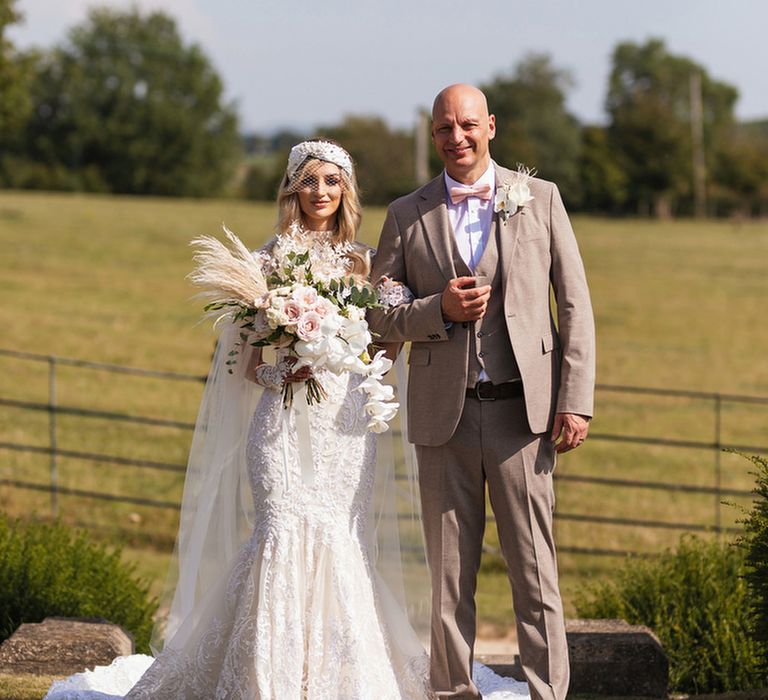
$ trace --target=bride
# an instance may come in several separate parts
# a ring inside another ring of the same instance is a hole
[[[238,342],[239,328],[226,322],[213,359],[191,446],[174,561],[168,622],[155,636],[156,658],[139,655],[119,658],[111,665],[54,683],[45,700],[91,700],[109,698],[168,700],[424,700],[431,697],[427,655],[416,631],[428,625],[429,580],[423,553],[413,462],[407,445],[395,461],[391,433],[374,434],[368,428],[361,374],[294,369],[282,352],[271,358],[260,348],[245,347],[233,360],[232,349]],[[278,196],[278,235],[256,254],[267,273],[276,252],[308,250],[310,257],[332,248],[337,267],[330,276],[366,279],[370,271],[369,250],[355,241],[361,215],[352,160],[344,149],[330,141],[312,140],[293,146]],[[478,681],[487,698],[527,698],[526,684],[500,678],[478,666]],[[309,378],[322,386],[324,400],[308,404],[305,394]],[[285,408],[284,386],[291,385],[294,400]]]

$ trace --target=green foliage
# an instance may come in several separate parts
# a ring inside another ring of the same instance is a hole
[[[219,193],[231,178],[240,146],[234,107],[222,103],[223,83],[198,45],[184,46],[173,19],[160,11],[143,15],[136,9],[122,11],[103,8],[92,10],[84,23],[72,29],[65,43],[37,57],[30,91],[34,109],[27,124],[25,140],[20,155],[38,166],[28,171],[12,169],[12,184],[22,187],[41,187],[138,194],[197,196]]]
[[[22,20],[20,15],[15,8],[18,0],[0,0],[0,143],[8,140],[10,134],[16,131],[23,123],[31,107],[25,84],[27,64],[23,57],[18,55],[6,35],[7,27]]]
[[[133,634],[138,651],[147,652],[157,601],[148,599],[148,586],[134,577],[133,567],[122,563],[119,551],[110,552],[102,545],[95,545],[82,533],[75,532],[59,524],[49,524],[12,522],[0,515],[0,640],[7,639],[22,622],[39,622],[49,616],[84,617],[101,617],[124,627]]]
[[[581,209],[609,213],[618,213],[629,197],[627,175],[615,150],[610,145],[607,128],[589,125],[582,130],[582,147],[580,161]]]
[[[553,65],[547,54],[530,54],[516,66],[512,75],[500,75],[488,83],[480,86],[487,96],[490,110],[496,116],[497,134],[491,145],[492,154],[499,163],[514,169],[518,162],[536,169],[539,176],[557,183],[567,204],[571,206],[578,204],[581,196],[579,178],[580,129],[578,122],[565,108],[566,91],[572,86],[572,80],[568,72]]]
[[[750,618],[747,586],[744,577],[744,556],[739,548],[684,535],[675,551],[667,551],[660,558],[652,560],[630,560],[610,581],[597,584],[576,596],[576,612],[582,618],[621,618],[632,624],[646,625],[656,633],[664,647],[670,661],[670,686],[673,691],[698,694],[750,689],[762,686],[765,680],[759,673],[759,647],[750,636]]]
[[[761,669],[768,681],[768,459],[757,456],[749,457],[757,469],[756,475],[757,481],[754,491],[756,497],[751,510],[743,521],[745,532],[738,542],[745,552],[746,560],[746,570],[744,575],[749,589],[751,611],[753,615],[753,639],[762,647],[761,662]]]
[[[691,110],[691,75],[696,72],[701,76],[704,122],[704,144],[711,171],[714,148],[724,130],[733,122],[733,108],[739,93],[732,86],[712,79],[702,67],[687,57],[670,54],[661,39],[650,39],[643,45],[627,42],[619,44],[614,50],[606,104],[610,119],[611,146],[621,155],[623,169],[629,180],[631,196],[629,203],[638,213],[670,214],[691,202],[692,161]]]
[[[738,215],[742,217],[763,216],[768,213],[768,120],[734,125],[727,130],[719,141],[715,153],[715,163],[712,173],[715,183],[710,189],[711,211],[718,215]]]
[[[410,132],[390,128],[383,119],[373,116],[347,116],[340,125],[323,128],[319,134],[336,140],[350,153],[356,165],[357,177],[364,204],[388,204],[394,199],[416,188],[413,137]],[[281,162],[282,168],[286,162],[284,158]]]

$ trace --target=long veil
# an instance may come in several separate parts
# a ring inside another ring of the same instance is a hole
[[[152,652],[157,655],[165,643],[174,637],[182,622],[195,620],[202,612],[202,600],[229,568],[241,545],[247,539],[253,520],[253,505],[248,482],[245,459],[245,445],[250,419],[261,396],[262,387],[244,378],[246,363],[243,358],[234,364],[228,364],[229,354],[238,336],[235,324],[223,324],[212,360],[198,414],[194,434],[189,453],[181,506],[178,535],[164,591],[161,597],[161,610],[168,609],[167,619],[158,619],[152,634]]]
[[[168,609],[167,619],[158,621],[153,632],[152,649],[155,655],[173,638],[175,647],[185,641],[174,637],[195,629],[203,611],[206,597],[229,571],[241,546],[251,536],[254,519],[253,503],[249,484],[245,451],[250,424],[263,388],[244,378],[248,355],[243,353],[235,364],[227,364],[239,330],[233,323],[221,323],[222,329],[212,361],[201,403],[189,455],[181,507],[179,531],[166,585],[161,600],[161,609]],[[420,505],[413,447],[407,442],[404,431],[405,421],[404,361],[400,357],[389,377],[399,397],[400,413],[389,431],[377,435],[377,461],[373,501],[366,539],[378,579],[386,585],[378,586],[384,617],[392,628],[390,638],[399,641],[416,639],[408,627],[415,629],[423,644],[429,625],[429,580],[420,515]],[[415,655],[416,651],[408,642],[406,652]]]

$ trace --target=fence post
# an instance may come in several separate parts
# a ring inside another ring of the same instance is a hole
[[[722,437],[721,433],[722,413],[722,397],[719,392],[715,396],[715,484],[716,491],[715,518],[716,528],[719,537],[722,537],[721,516],[721,503],[722,499],[721,490],[721,469]]]
[[[51,510],[53,519],[58,517],[58,481],[57,458],[57,441],[56,418],[57,401],[56,384],[56,359],[53,355],[48,358],[49,372],[49,430],[50,464],[51,500]]]

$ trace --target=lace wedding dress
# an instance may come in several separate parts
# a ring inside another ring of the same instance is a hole
[[[246,451],[256,517],[252,536],[241,549],[229,573],[222,577],[220,588],[212,590],[195,630],[181,628],[156,660],[141,655],[120,658],[111,666],[54,683],[45,700],[90,700],[126,697],[131,700],[305,700],[420,700],[428,698],[428,658],[405,617],[377,575],[365,539],[374,478],[376,437],[366,430],[365,395],[355,389],[359,375],[323,373],[319,378],[329,400],[309,407],[295,403],[296,409],[307,410],[312,436],[312,474],[302,473],[295,411],[284,411],[280,392],[264,391],[252,421]],[[477,667],[474,672],[488,699],[528,697],[527,685],[493,675],[487,668]]]

